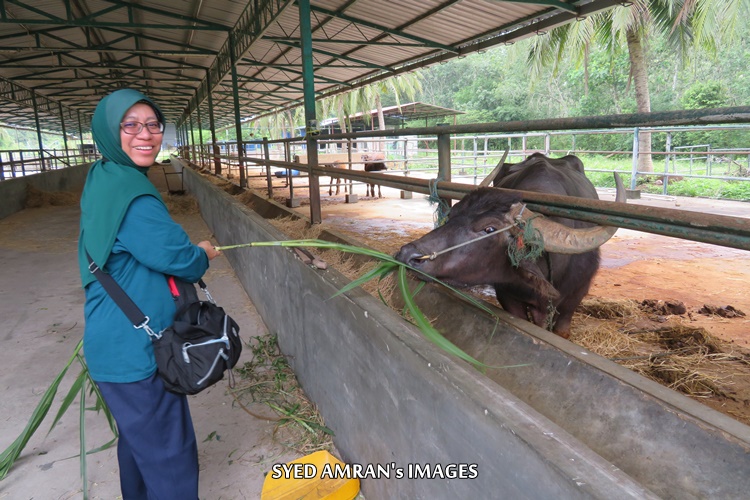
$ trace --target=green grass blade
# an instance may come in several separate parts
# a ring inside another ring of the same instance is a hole
[[[363,284],[376,277],[382,278],[397,268],[399,272],[399,287],[405,303],[404,311],[409,311],[416,323],[412,323],[419,328],[426,337],[445,351],[467,361],[480,368],[508,368],[526,366],[528,364],[511,365],[496,367],[491,367],[482,363],[470,356],[443,336],[439,331],[432,326],[418,307],[413,297],[422,289],[425,283],[420,283],[412,294],[408,287],[405,270],[408,269],[423,276],[429,280],[444,286],[476,307],[495,318],[495,327],[492,334],[499,324],[499,318],[496,313],[473,297],[422,271],[397,260],[391,255],[375,250],[344,244],[315,239],[301,239],[303,240],[266,241],[219,247],[216,249],[223,250],[245,247],[308,247],[329,249],[366,256],[382,261],[377,267],[348,284],[331,297],[335,297]],[[387,304],[384,297],[378,292],[382,301]]]
[[[51,406],[60,384],[69,367],[75,359],[82,346],[82,341],[80,341],[70,359],[62,370],[53,381],[49,388],[46,390],[23,431],[16,439],[0,456],[0,480],[4,479],[32,436],[36,431],[46,416]]]
[[[377,267],[355,280],[346,285],[331,297],[332,298],[342,294],[367,282],[374,278],[379,277],[381,278],[394,270],[398,265],[388,262],[381,262]]]
[[[78,396],[82,388],[86,379],[86,370],[82,370],[77,377],[63,401],[48,431],[48,435],[59,421],[62,416],[68,409]]]
[[[105,416],[109,426],[114,436],[113,440],[99,448],[95,449],[98,451],[109,448],[116,440],[119,436],[114,418],[95,382],[91,377],[84,359],[79,354],[78,360],[85,369],[86,378],[89,385],[90,394],[95,394],[95,405],[94,407],[97,412],[101,411]]]
[[[436,329],[432,325],[417,306],[409,289],[406,272],[406,267],[400,267],[398,275],[398,280],[405,304],[407,309],[417,324],[419,328],[427,338],[443,350],[476,366],[487,368],[487,366],[469,355],[447,339]]]
[[[80,430],[79,434],[80,456],[80,468],[83,487],[83,500],[88,500],[87,464],[86,457],[85,426],[85,415],[86,411],[85,404],[86,390],[85,385],[81,383],[79,390],[80,397],[79,418],[79,426]],[[85,380],[85,376],[79,376],[78,378],[83,382]]]

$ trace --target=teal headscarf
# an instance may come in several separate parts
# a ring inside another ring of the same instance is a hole
[[[97,279],[89,272],[85,249],[89,253],[95,263],[104,268],[111,252],[121,223],[130,204],[136,198],[143,195],[151,195],[163,202],[159,193],[147,176],[148,167],[139,167],[130,158],[121,147],[120,124],[126,112],[135,104],[141,102],[149,104],[154,110],[160,122],[164,122],[163,114],[156,104],[143,94],[133,89],[123,89],[114,92],[103,98],[96,107],[92,121],[92,134],[97,147],[104,158],[91,165],[81,199],[81,215],[79,239],[79,264],[83,287]]]

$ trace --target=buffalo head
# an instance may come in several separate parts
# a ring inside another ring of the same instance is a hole
[[[509,313],[532,321],[541,327],[546,327],[567,338],[570,322],[573,312],[587,292],[599,264],[599,248],[617,231],[616,227],[592,225],[565,219],[558,222],[534,213],[525,207],[518,192],[488,188],[480,188],[471,192],[452,208],[447,222],[424,236],[402,247],[396,255],[397,259],[434,278],[454,286],[493,285],[499,302]],[[540,236],[536,254],[525,239],[529,234]],[[528,258],[509,258],[514,249],[532,253]],[[618,190],[617,202],[625,200],[621,179],[616,175]],[[529,224],[533,229],[530,233],[524,231]]]

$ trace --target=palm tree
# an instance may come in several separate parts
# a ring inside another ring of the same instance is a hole
[[[360,87],[346,93],[333,96],[325,100],[324,109],[333,110],[339,121],[341,130],[345,132],[350,131],[350,117],[360,112],[365,122],[369,122],[372,109],[376,109],[378,118],[378,128],[382,131],[386,129],[381,96],[389,92],[394,95],[398,107],[403,95],[412,100],[422,89],[423,74],[414,72],[395,76],[366,86]]]
[[[750,0],[631,0],[629,6],[619,6],[574,23],[564,25],[532,40],[528,56],[532,80],[540,77],[543,67],[556,66],[566,57],[572,57],[585,65],[591,44],[601,44],[610,48],[613,55],[623,48],[627,48],[630,65],[630,77],[634,87],[638,112],[651,112],[651,107],[648,80],[647,47],[649,38],[655,33],[663,34],[679,52],[683,64],[690,61],[690,49],[699,48],[715,55],[720,42],[727,43],[737,32],[736,25],[750,13]],[[651,156],[651,135],[642,132],[639,136],[639,171],[653,172]]]
[[[401,98],[402,95],[408,97],[409,100],[413,100],[417,94],[422,92],[422,81],[424,77],[422,73],[413,72],[403,74],[371,84],[364,88],[365,92],[371,96],[377,110],[379,130],[386,130],[386,128],[381,99],[381,95],[389,92],[394,95],[398,107],[400,110]]]

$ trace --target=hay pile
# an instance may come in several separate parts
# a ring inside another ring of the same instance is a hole
[[[55,192],[43,191],[27,183],[26,194],[25,208],[38,208],[46,206],[73,206],[79,204],[80,200],[80,193],[63,191]]]
[[[173,215],[193,215],[201,213],[199,207],[196,197],[190,195],[162,194],[162,197],[169,212]]]
[[[696,328],[684,323],[682,318],[656,316],[648,300],[641,303],[631,300],[611,300],[595,298],[583,301],[576,314],[570,340],[602,356],[610,359],[668,387],[693,397],[704,398],[716,396],[733,399],[732,380],[733,375],[741,375],[750,358],[746,353],[736,352],[734,346],[715,337],[703,328]],[[735,363],[734,369],[729,368],[728,363]]]

